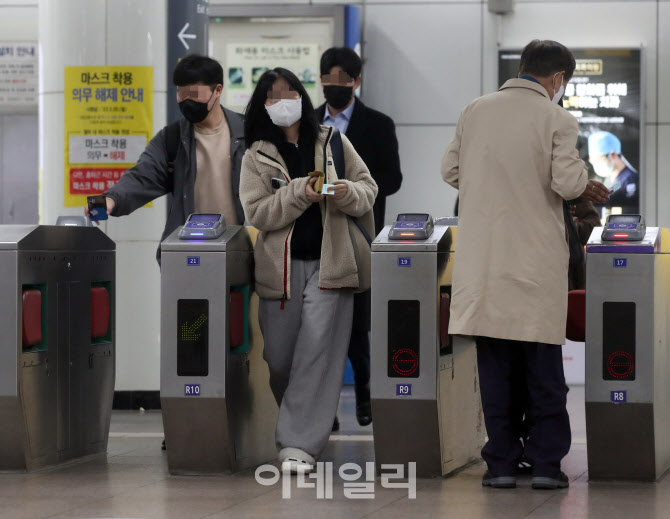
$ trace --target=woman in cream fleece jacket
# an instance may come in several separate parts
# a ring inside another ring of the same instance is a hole
[[[248,221],[259,230],[255,251],[255,286],[260,298],[259,319],[265,343],[264,356],[270,368],[270,384],[280,409],[276,437],[280,460],[294,472],[311,470],[318,456],[326,446],[337,407],[351,330],[354,290],[366,289],[364,272],[369,268],[370,249],[360,229],[351,222],[356,217],[371,236],[375,233],[372,209],[378,189],[367,168],[345,136],[340,136],[344,153],[345,174],[343,179],[338,179],[330,144],[335,129],[319,126],[312,103],[298,78],[286,69],[276,68],[265,73],[260,79],[246,111],[245,136],[248,148],[242,162],[240,196]],[[325,172],[324,182],[332,185],[328,194],[321,194],[314,171]]]

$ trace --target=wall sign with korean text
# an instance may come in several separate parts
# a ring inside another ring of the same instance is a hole
[[[38,47],[37,42],[15,42],[0,42],[0,106],[11,109],[16,107],[37,106],[38,100]]]
[[[226,45],[226,56],[224,74],[224,94],[227,107],[241,111],[249,101],[257,83],[264,72],[275,67],[281,67],[289,69],[298,77],[313,101],[318,105],[321,88],[318,84],[319,70],[319,63],[321,52],[317,43],[301,42],[289,42],[278,40],[270,40],[265,42],[251,43],[230,43]]]
[[[153,67],[129,66],[79,66],[65,68],[64,97],[65,101],[64,164],[64,207],[84,206],[88,195],[100,194],[116,184],[125,170],[133,166],[153,135]]]

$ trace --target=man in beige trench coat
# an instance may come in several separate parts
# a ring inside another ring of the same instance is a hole
[[[563,371],[561,346],[565,340],[569,254],[562,207],[563,201],[582,197],[602,204],[610,194],[600,182],[588,181],[587,170],[576,149],[578,127],[576,119],[558,104],[575,68],[575,58],[567,48],[556,42],[534,40],[523,51],[518,78],[508,80],[498,92],[474,100],[461,114],[454,138],[443,157],[441,171],[445,181],[460,191],[459,232],[454,264],[450,333],[476,337],[481,395],[488,436],[482,455],[488,466],[482,485],[503,488],[516,487],[516,466],[524,454],[533,466],[532,488],[567,488],[568,480],[560,468],[561,459],[568,453],[572,439],[566,405],[567,388]],[[520,441],[524,411],[529,413],[533,426],[524,447]]]

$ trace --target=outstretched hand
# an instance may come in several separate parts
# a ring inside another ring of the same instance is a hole
[[[595,180],[589,180],[586,188],[584,192],[582,193],[581,198],[589,200],[596,203],[605,203],[609,200],[609,196],[611,192],[600,182]]]

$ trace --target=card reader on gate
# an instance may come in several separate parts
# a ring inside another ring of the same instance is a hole
[[[601,237],[603,241],[640,241],[644,239],[646,232],[646,226],[642,215],[610,215],[607,218]]]
[[[391,240],[423,240],[427,239],[432,235],[434,227],[433,216],[426,214],[404,213],[406,214],[399,214],[393,224],[388,236]]]
[[[179,233],[179,239],[186,240],[205,240],[216,239],[222,235],[226,228],[225,217],[221,214],[202,214],[196,213],[190,215]]]

